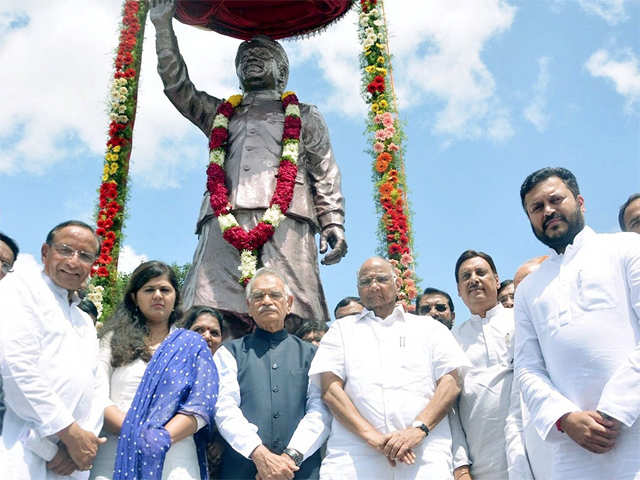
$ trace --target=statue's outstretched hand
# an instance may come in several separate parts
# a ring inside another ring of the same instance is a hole
[[[150,0],[150,10],[149,12],[151,20],[155,26],[169,24],[175,13],[176,5],[176,0]]]
[[[328,246],[331,246],[331,251],[325,255],[321,262],[324,265],[329,265],[338,263],[347,252],[347,245],[343,227],[336,225],[329,225],[322,230],[320,238],[320,253],[324,254],[328,250]]]

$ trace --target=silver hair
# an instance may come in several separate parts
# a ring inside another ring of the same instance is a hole
[[[251,295],[254,281],[261,276],[267,275],[271,275],[281,280],[284,286],[284,293],[287,298],[293,295],[287,282],[287,281],[280,273],[273,269],[268,267],[262,267],[257,270],[255,274],[248,283],[245,290],[245,297],[248,302]]]

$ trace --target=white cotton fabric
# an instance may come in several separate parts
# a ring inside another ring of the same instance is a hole
[[[123,412],[128,412],[148,364],[139,358],[126,365],[115,368],[111,366],[111,353],[110,342],[112,335],[107,335],[100,340],[98,371],[99,384],[106,394],[101,397],[106,399],[105,406],[114,405]],[[200,480],[200,474],[196,446],[192,435],[171,445],[166,454],[163,469],[162,480]],[[112,480],[119,436],[104,431],[100,434],[107,438],[107,443],[101,446],[96,457],[89,478],[97,480]],[[207,424],[200,417],[196,416],[198,429]],[[170,333],[175,330],[175,326],[171,326]]]
[[[399,305],[387,319],[377,318],[373,312],[366,309],[360,314],[345,317],[335,321],[323,338],[308,373],[313,381],[319,383],[320,373],[331,372],[343,379],[345,391],[360,413],[381,433],[388,433],[409,427],[433,396],[437,381],[444,375],[459,368],[469,366],[468,360],[447,328],[432,318],[405,313]],[[373,449],[334,418],[325,456],[320,473],[320,479],[370,478],[381,479],[452,479],[451,433],[446,416],[414,450],[417,457],[414,465],[399,463],[395,468],[390,466],[383,454]]]
[[[2,310],[0,321],[0,367],[7,410],[0,445],[0,462],[3,478],[17,480],[87,479],[88,472],[75,472],[69,477],[61,477],[47,470],[45,465],[56,453],[58,440],[55,434],[75,421],[83,428],[97,434],[102,426],[103,402],[99,397],[96,380],[98,342],[92,320],[76,306],[80,300],[75,294],[70,305],[67,290],[55,285],[48,276],[33,265],[16,266],[16,270],[0,282],[0,303]]]
[[[640,236],[632,233],[598,234],[586,226],[561,255],[552,252],[538,270],[527,277],[518,287],[515,300],[516,341],[515,358],[517,376],[534,425],[540,436],[553,444],[552,479],[579,478],[583,480],[614,479],[619,480],[640,479],[640,425],[637,421],[640,410]],[[557,431],[554,424],[563,414],[580,410],[600,410],[625,424],[613,450],[605,454],[594,454],[579,446],[566,435]]]
[[[464,432],[458,441],[458,435],[453,435],[454,457],[454,468],[470,464],[473,480],[525,480],[532,478],[524,448],[519,395],[517,389],[512,394],[513,372],[513,344],[514,324],[513,311],[498,304],[486,312],[485,317],[474,315],[467,321],[457,326],[452,332],[473,366],[465,373],[462,390],[457,403],[459,419]],[[506,420],[511,412],[510,422]]]
[[[240,409],[240,387],[237,379],[238,371],[236,359],[225,346],[221,346],[215,353],[214,358],[219,377],[219,391],[215,419],[219,431],[226,441],[238,452],[246,458],[250,458],[251,454],[262,442],[258,434],[258,427],[247,420]],[[321,398],[321,391],[318,385],[309,382],[307,391],[306,410],[305,416],[301,419],[287,447],[302,453],[305,460],[316,452],[325,441],[329,432],[332,417]]]

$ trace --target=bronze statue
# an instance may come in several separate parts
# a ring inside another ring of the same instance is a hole
[[[344,200],[341,190],[341,177],[331,149],[328,129],[316,106],[300,103],[301,128],[298,167],[293,197],[285,218],[276,229],[273,237],[260,249],[260,264],[276,269],[286,277],[295,297],[292,312],[298,319],[287,327],[292,329],[302,319],[317,319],[328,321],[329,317],[319,273],[315,234],[320,232],[320,254],[331,248],[321,261],[325,265],[337,263],[346,254],[347,246],[344,234]],[[244,95],[228,124],[229,137],[225,165],[226,183],[233,212],[240,225],[246,229],[253,228],[268,207],[274,191],[282,145],[284,113],[280,98],[286,86],[289,68],[286,53],[280,44],[264,36],[259,36],[240,44],[235,60],[236,70]],[[209,193],[205,193],[196,228],[199,239],[192,266],[185,281],[184,300],[186,305],[203,304],[212,306],[229,313],[243,314],[247,311],[244,288],[238,281],[240,259],[238,250],[224,240],[209,202]],[[158,70],[163,82],[165,93],[176,108],[208,137],[211,133],[213,120],[221,100],[195,88],[189,78],[186,66],[179,51],[172,25],[176,0],[151,0],[150,17],[155,26]]]

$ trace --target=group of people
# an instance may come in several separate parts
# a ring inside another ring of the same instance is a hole
[[[521,202],[536,237],[551,249],[548,256],[525,262],[512,282],[500,282],[493,258],[484,252],[467,250],[458,257],[454,270],[458,293],[471,314],[469,320],[454,326],[455,312],[449,293],[430,287],[417,298],[415,315],[397,303],[399,281],[387,259],[372,256],[357,271],[358,297],[346,297],[336,307],[331,327],[314,320],[303,323],[295,336],[284,327],[295,299],[285,277],[275,269],[260,268],[245,288],[246,306],[255,326],[251,333],[234,339],[218,309],[194,305],[184,314],[175,272],[161,261],[145,261],[132,273],[122,301],[97,335],[92,319],[79,308],[81,290],[100,249],[100,240],[90,225],[70,220],[51,229],[41,249],[42,264],[16,261],[19,250],[15,240],[0,234],[1,281],[0,362],[4,408],[0,452],[3,478],[16,479],[287,479],[296,478],[351,479],[413,478],[438,479],[640,479],[639,387],[640,376],[640,236],[633,233],[597,234],[584,223],[584,202],[573,174],[562,168],[545,168],[528,175],[521,188]],[[620,210],[621,229],[639,233],[640,196],[634,195]]]

